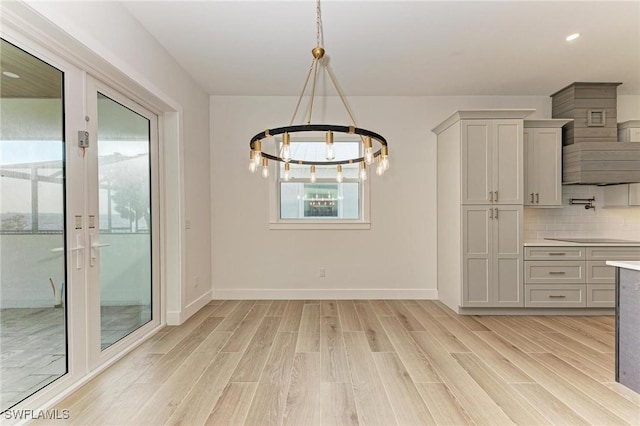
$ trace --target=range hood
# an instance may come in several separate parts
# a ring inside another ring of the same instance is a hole
[[[598,83],[576,82],[551,95],[552,99],[552,118],[570,118],[574,120],[563,127],[563,184],[606,185],[640,182],[640,143],[618,141],[617,108],[617,86],[622,83]]]

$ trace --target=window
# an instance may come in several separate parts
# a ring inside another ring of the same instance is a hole
[[[315,179],[312,179],[311,166],[292,163],[290,165],[290,180],[285,180],[285,163],[278,163],[274,189],[272,195],[271,229],[368,229],[368,184],[359,181],[359,164],[342,164],[343,182],[336,182],[337,166],[315,166]],[[307,140],[305,141],[291,141],[291,157],[297,159],[324,161],[325,157],[325,140]],[[336,160],[361,157],[361,144],[359,138],[346,141],[334,141]]]

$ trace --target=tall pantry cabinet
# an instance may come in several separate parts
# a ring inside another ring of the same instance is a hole
[[[484,308],[523,307],[523,220],[524,186],[523,119],[535,110],[480,110],[456,112],[433,130],[437,137],[438,291],[438,298],[457,312],[462,308]]]

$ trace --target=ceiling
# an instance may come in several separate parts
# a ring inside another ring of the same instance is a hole
[[[532,1],[467,2],[451,1],[339,1],[323,0],[322,5],[324,43],[331,66],[346,95],[548,95],[573,82],[622,82],[617,94],[640,94],[640,2]],[[123,1],[124,5],[131,13],[183,67],[206,92],[215,95],[298,95],[312,59],[310,51],[316,43],[315,6],[313,1]],[[566,36],[578,32],[583,36],[571,42],[564,41]],[[327,85],[326,95],[334,94]]]
[[[0,40],[0,98],[62,98],[63,76],[62,72],[4,40]],[[4,73],[9,73],[13,78]]]

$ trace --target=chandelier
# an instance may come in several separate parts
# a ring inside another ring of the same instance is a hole
[[[250,157],[249,170],[254,173],[261,166],[263,178],[269,178],[269,160],[284,163],[283,179],[287,181],[291,179],[290,165],[309,166],[310,180],[313,184],[316,180],[316,166],[323,167],[336,167],[336,182],[342,182],[344,178],[342,169],[343,165],[359,164],[359,179],[364,182],[367,178],[367,167],[376,163],[376,175],[382,175],[389,168],[388,147],[386,139],[377,133],[357,126],[353,114],[349,107],[325,56],[325,50],[322,46],[322,24],[320,4],[320,0],[316,0],[316,47],[311,50],[313,59],[305,80],[303,88],[288,126],[267,129],[253,136],[250,141]],[[317,124],[311,124],[318,75],[321,70],[325,72],[337,93],[351,121],[351,125]],[[326,160],[292,158],[291,139],[291,134],[316,134],[323,131],[326,144]],[[358,135],[363,147],[364,156],[345,159],[336,160],[334,144],[334,136],[336,134]],[[311,90],[306,123],[294,125],[303,98],[311,81]],[[277,136],[282,140],[275,140],[276,152],[271,154],[263,150],[263,142]],[[374,142],[381,147],[374,152]]]

